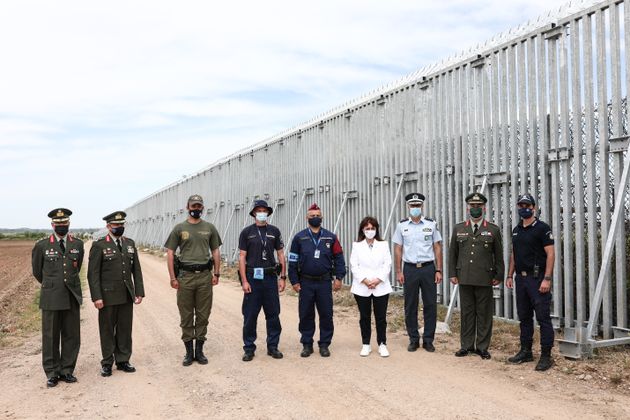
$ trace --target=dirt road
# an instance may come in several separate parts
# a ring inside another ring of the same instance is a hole
[[[41,364],[40,336],[35,336],[20,348],[3,350],[0,354],[0,380],[3,385],[0,400],[0,418],[55,418],[61,416],[75,418],[291,418],[498,418],[630,418],[630,398],[589,388],[587,384],[572,384],[568,390],[565,382],[555,382],[554,376],[532,372],[533,366],[517,367],[482,361],[476,357],[458,359],[438,346],[437,353],[406,352],[406,338],[401,332],[389,336],[390,358],[382,359],[375,352],[367,358],[359,358],[360,336],[355,310],[337,317],[331,358],[325,359],[316,354],[307,359],[299,358],[300,347],[297,326],[297,299],[293,296],[282,296],[282,323],[284,328],[280,347],[286,357],[281,360],[270,359],[264,351],[264,315],[259,322],[259,351],[252,363],[241,362],[241,290],[232,280],[224,279],[216,289],[207,345],[208,365],[180,366],[183,353],[174,291],[169,287],[164,260],[150,255],[142,255],[147,297],[141,305],[135,307],[133,363],[139,371],[131,375],[117,371],[109,378],[99,377],[100,354],[96,312],[89,299],[89,292],[85,290],[86,302],[82,310],[82,345],[76,372],[79,382],[75,384],[60,383],[56,388],[47,390]]]

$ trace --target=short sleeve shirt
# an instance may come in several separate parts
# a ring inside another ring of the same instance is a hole
[[[259,226],[253,224],[243,229],[239,237],[239,249],[247,252],[246,259],[246,263],[249,267],[258,268],[273,267],[276,263],[274,252],[284,248],[283,240],[279,229],[272,225]]]
[[[524,227],[521,221],[513,230],[512,235],[512,242],[514,255],[515,267],[517,272],[525,271],[529,272],[533,271],[535,264],[539,266],[541,276],[546,268],[546,252],[543,247],[555,244],[550,226],[544,222],[537,219],[531,225]]]
[[[403,253],[402,258],[404,262],[413,263],[422,263],[432,261],[435,259],[433,244],[442,241],[442,237],[434,220],[422,217],[418,223],[414,223],[411,219],[401,221],[397,226],[392,239],[395,244],[402,245],[403,249]]]
[[[187,220],[176,225],[170,234],[164,246],[166,248],[175,251],[179,248],[181,261],[185,263],[196,264],[207,264],[210,258],[210,250],[218,249],[221,246],[222,242],[216,227],[212,224],[203,220],[196,224],[192,224]]]

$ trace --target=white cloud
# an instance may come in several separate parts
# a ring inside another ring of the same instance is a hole
[[[215,2],[117,1],[25,1],[0,3],[0,93],[0,178],[11,181],[0,184],[4,211],[16,216],[6,226],[46,226],[49,207],[67,205],[75,210],[74,226],[100,226],[100,215],[127,205],[187,173],[191,173],[228,154],[266,138],[409,73],[470,47],[565,2],[557,0],[404,1],[326,0],[310,3],[283,0]]]

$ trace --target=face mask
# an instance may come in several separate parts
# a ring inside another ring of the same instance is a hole
[[[474,219],[480,218],[481,217],[483,213],[483,209],[479,207],[471,207],[469,211],[470,216]]]
[[[410,208],[409,212],[411,216],[412,217],[416,218],[421,216],[422,212],[422,209],[417,207],[412,207],[414,208]]]
[[[111,231],[114,236],[118,236],[118,237],[123,235],[125,228],[124,226],[119,226],[121,227],[112,227]]]
[[[55,233],[59,236],[64,236],[68,233],[69,229],[69,225],[56,225],[54,228]]]
[[[189,215],[195,219],[199,219],[201,217],[202,211],[203,210],[197,209],[195,210],[189,210]]]
[[[308,224],[311,226],[316,228],[320,226],[323,218],[319,217],[308,218]]]
[[[528,219],[532,217],[533,215],[533,209],[529,208],[519,208],[518,211],[519,216],[524,219]]]
[[[369,239],[373,239],[376,235],[376,230],[364,230],[363,232],[366,238]]]
[[[265,212],[259,212],[255,213],[256,220],[260,222],[266,222],[268,218],[268,214]]]

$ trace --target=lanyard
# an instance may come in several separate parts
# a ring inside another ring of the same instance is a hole
[[[318,237],[317,241],[316,241],[312,232],[310,228],[309,227],[308,231],[311,238],[316,249],[317,249],[321,240],[321,231],[320,229],[319,235],[319,239]]]
[[[266,233],[267,231],[265,228],[265,238],[263,241],[262,233],[261,235],[260,228],[257,227],[257,229],[262,246],[263,244],[263,249],[266,249],[267,243],[267,237]]]

